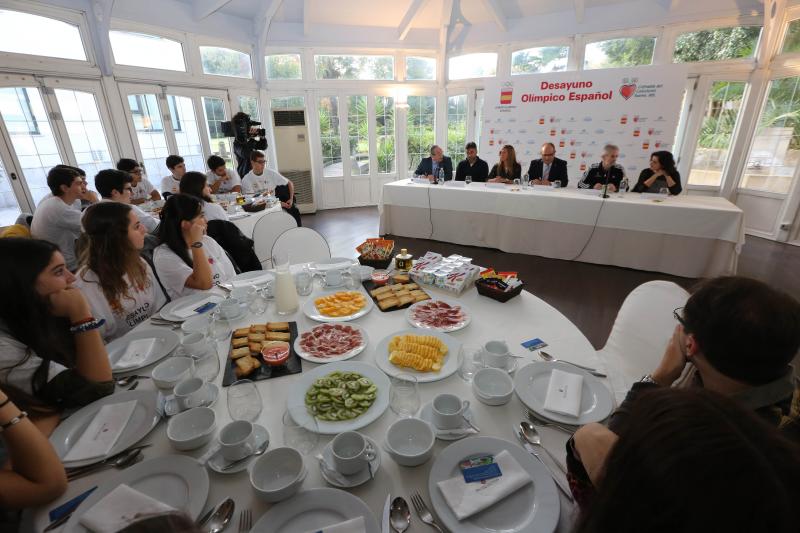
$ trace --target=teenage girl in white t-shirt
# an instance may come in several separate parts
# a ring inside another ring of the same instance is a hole
[[[207,222],[213,220],[229,220],[226,211],[218,204],[214,203],[211,197],[211,188],[208,184],[206,175],[200,172],[190,171],[185,174],[181,179],[180,184],[180,193],[187,194],[196,198],[201,201],[204,216]]]
[[[88,240],[81,259],[81,267],[77,275],[76,285],[81,289],[89,302],[94,316],[107,320],[100,330],[105,341],[109,342],[125,334],[155,313],[166,303],[166,298],[150,267],[140,256],[147,230],[130,206],[119,202],[101,202],[87,209],[83,218],[83,224]]]

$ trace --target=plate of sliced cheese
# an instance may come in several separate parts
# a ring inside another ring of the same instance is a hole
[[[394,333],[386,337],[377,345],[375,358],[377,366],[389,376],[396,376],[403,373],[411,374],[415,376],[418,382],[430,382],[444,379],[455,373],[458,368],[458,357],[463,343],[448,334],[434,331],[424,331],[417,329],[406,329]]]
[[[333,322],[354,320],[367,314],[374,305],[371,298],[362,290],[325,290],[308,299],[303,306],[303,312],[310,319],[321,322]]]

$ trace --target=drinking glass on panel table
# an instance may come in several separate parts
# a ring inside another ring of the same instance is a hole
[[[319,439],[317,420],[309,413],[305,407],[294,407],[292,408],[287,408],[282,417],[283,435],[283,439],[284,445],[294,449],[305,455],[310,454],[315,448]],[[299,424],[296,420],[304,420],[304,425]]]
[[[420,398],[416,376],[405,373],[401,373],[391,378],[390,401],[390,407],[393,412],[401,417],[413,417],[419,409],[420,405]]]
[[[562,182],[559,180],[555,180],[551,182],[551,187],[556,189],[561,188]]]
[[[258,418],[262,409],[262,400],[255,383],[249,380],[245,379],[236,381],[228,387],[227,394],[227,407],[232,420],[246,420],[254,423]]]
[[[458,374],[466,383],[472,383],[475,373],[484,366],[481,354],[482,350],[480,347],[468,346],[462,346],[458,356],[459,367]]]
[[[669,196],[670,193],[668,188],[666,187],[661,187],[659,190],[659,195],[665,197]]]
[[[472,176],[470,175],[466,175],[465,178],[465,183],[466,185],[470,185],[472,182]]]
[[[519,179],[515,179],[514,178],[513,183],[516,186],[520,186],[521,182],[521,180]]]
[[[530,183],[530,178],[528,173],[525,173],[522,177],[522,184],[523,188],[528,188]]]

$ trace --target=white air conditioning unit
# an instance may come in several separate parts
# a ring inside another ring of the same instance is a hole
[[[275,149],[277,156],[277,164],[279,172],[293,182],[297,199],[297,206],[301,213],[316,213],[316,206],[311,168],[311,160],[309,148],[308,133],[304,109],[290,109],[288,110],[273,110],[274,140]]]

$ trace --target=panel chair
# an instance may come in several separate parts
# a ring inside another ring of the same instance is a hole
[[[298,227],[289,229],[282,233],[275,242],[271,251],[271,255],[282,254],[289,253],[291,263],[295,264],[319,261],[331,258],[330,248],[327,242],[323,236],[314,230],[306,227]]]
[[[296,228],[297,224],[294,218],[290,215],[282,211],[265,214],[255,225],[253,230],[254,250],[263,268],[268,269],[272,267],[271,260],[271,254],[273,246],[280,235],[289,229]]]

